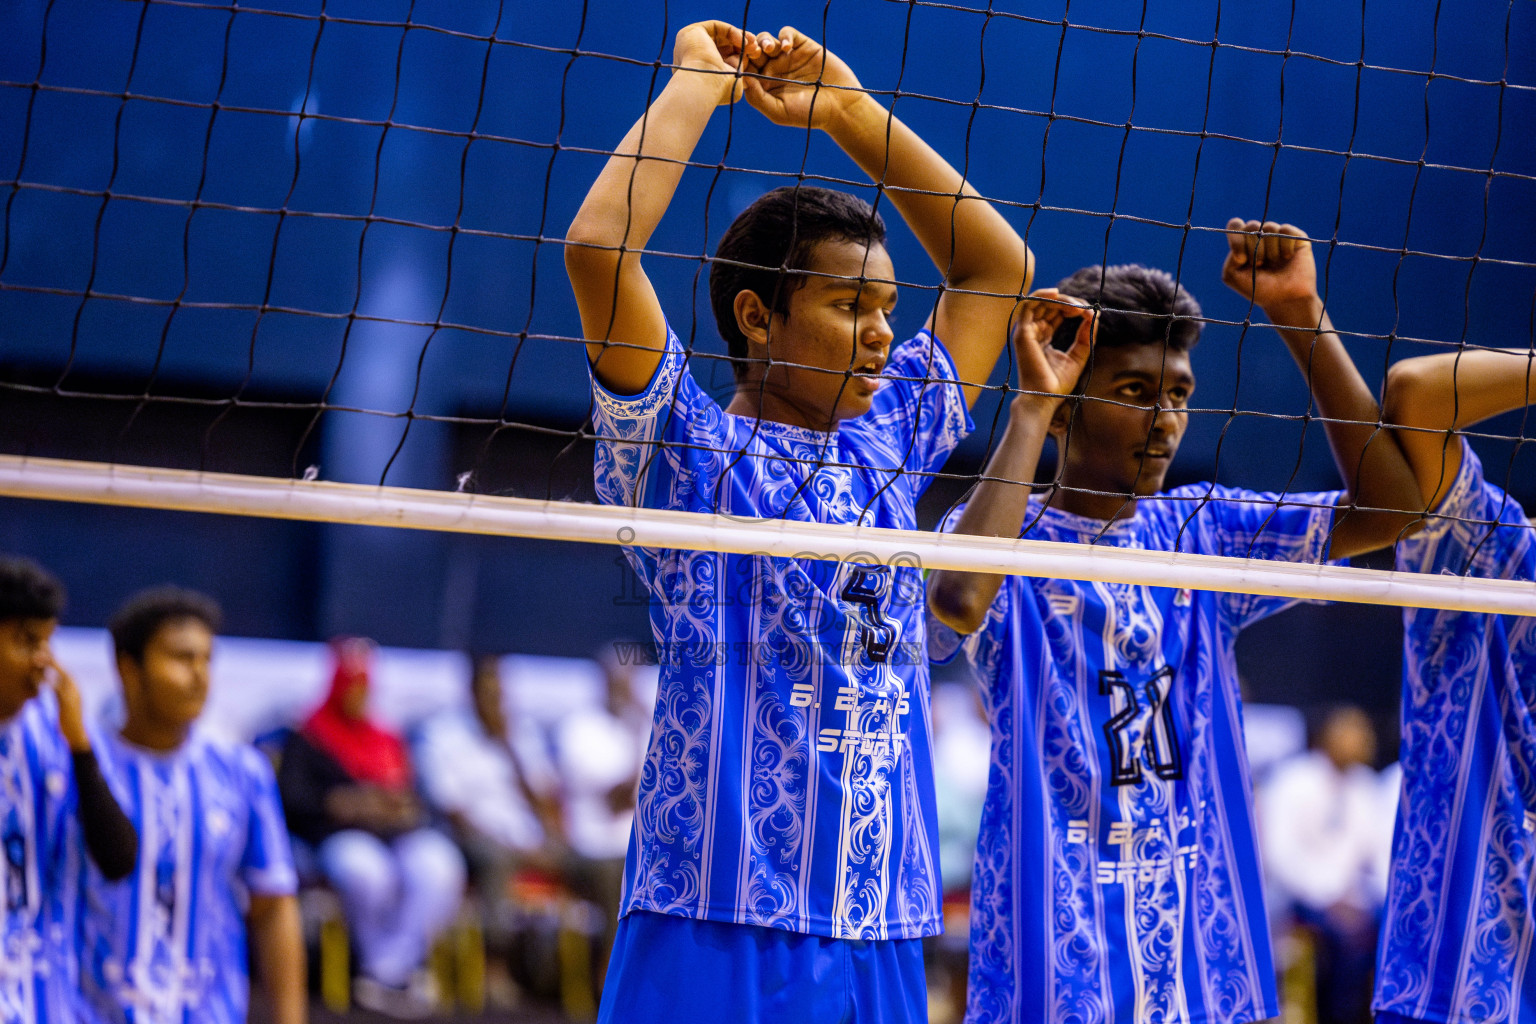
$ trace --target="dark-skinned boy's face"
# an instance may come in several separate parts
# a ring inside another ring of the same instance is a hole
[[[1094,353],[1084,396],[1064,446],[1063,483],[1069,487],[1141,497],[1159,492],[1188,425],[1187,407],[1196,384],[1188,353],[1168,350],[1161,345],[1133,345],[1119,348],[1099,347]],[[1059,447],[1063,438],[1058,430],[1057,437]]]
[[[798,411],[807,425],[823,430],[835,428],[836,421],[864,415],[883,382],[880,377],[894,336],[888,318],[897,298],[892,261],[883,246],[830,239],[815,246],[806,275],[790,295],[787,316],[774,315],[768,340],[772,361],[763,390]]]
[[[206,625],[197,618],[167,620],[154,632],[145,647],[141,663],[125,656],[118,662],[131,711],[162,727],[181,728],[191,725],[202,712],[208,694],[210,661],[213,637]]]
[[[7,719],[19,712],[24,704],[38,695],[49,663],[50,653],[49,643],[58,620],[37,618],[18,618],[0,621],[0,719]]]

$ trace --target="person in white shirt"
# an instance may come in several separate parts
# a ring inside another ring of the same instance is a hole
[[[512,880],[522,868],[549,869],[557,864],[561,833],[552,769],[529,765],[528,743],[517,742],[527,723],[513,721],[507,708],[498,657],[484,656],[476,659],[470,681],[471,707],[446,709],[428,718],[415,734],[413,752],[419,783],[425,799],[452,824],[452,835],[468,863],[471,890],[479,899],[487,949],[487,995],[493,1002],[510,1006],[518,1000],[512,966],[518,935],[528,927],[528,905],[514,901]]]
[[[554,740],[562,791],[566,837],[574,853],[589,861],[622,861],[628,846],[648,717],[637,709],[631,669],[610,656],[598,659],[605,673],[605,689],[602,704],[589,704],[565,716],[555,729]]]
[[[598,968],[605,971],[619,916],[626,856],[631,840],[641,765],[649,733],[650,715],[638,697],[634,669],[609,653],[597,657],[606,681],[601,703],[588,703],[564,716],[552,730],[564,835],[571,855],[567,863],[567,879],[575,894],[600,908],[602,927]]]
[[[934,765],[941,851],[941,874],[946,895],[969,891],[975,848],[983,811],[991,763],[991,733],[977,689],[970,684],[934,685],[931,695],[934,741]]]
[[[508,869],[521,857],[535,854],[544,848],[548,837],[541,815],[548,802],[530,786],[520,759],[514,747],[496,658],[478,659],[471,681],[472,709],[444,711],[427,719],[417,735],[414,751],[419,780],[428,802],[448,817],[477,874],[494,874],[504,883]],[[495,893],[504,896],[504,886]]]
[[[1313,748],[1276,767],[1258,798],[1261,849],[1272,905],[1317,935],[1318,1020],[1322,1024],[1369,1021],[1371,973],[1386,882],[1381,872],[1391,840],[1392,806],[1384,806],[1384,788],[1373,766],[1378,741],[1370,716],[1356,706],[1331,709],[1316,732]]]

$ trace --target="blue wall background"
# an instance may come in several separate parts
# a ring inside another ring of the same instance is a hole
[[[1088,263],[1142,261],[1175,271],[1214,319],[1196,355],[1198,415],[1176,473],[1262,488],[1329,486],[1334,476],[1321,433],[1302,428],[1307,393],[1278,340],[1218,281],[1229,215],[1291,220],[1319,239],[1328,305],[1373,385],[1390,360],[1429,350],[1424,342],[1530,345],[1536,269],[1536,8],[1471,0],[1259,3],[1182,0],[913,4],[890,1],[529,3],[480,0],[265,0],[259,9],[117,0],[14,0],[0,8],[0,176],[6,218],[0,268],[0,376],[6,450],[288,474],[315,464],[322,478],[448,488],[467,470],[485,490],[583,497],[582,450],[527,430],[489,431],[455,418],[572,429],[586,416],[585,372],[558,240],[608,150],[664,83],[673,35],[687,21],[716,16],[770,31],[787,22],[825,40],[910,123],[998,201],[1038,255],[1040,285]],[[128,590],[169,577],[209,587],[227,601],[235,632],[304,637],[357,629],[393,643],[580,653],[613,634],[644,630],[612,550],[39,504],[0,500],[0,544],[55,564],[73,587],[77,620],[95,625]],[[673,319],[700,351],[719,352],[698,260],[746,202],[798,173],[855,182],[859,172],[826,139],[772,126],[745,105],[718,113],[652,246],[651,274]],[[892,257],[908,289],[900,326],[917,327],[936,275],[909,234],[893,223]],[[1528,504],[1536,499],[1536,465],[1528,448],[1488,439],[1483,455]],[[994,395],[951,469],[973,473],[998,425]],[[1390,612],[1375,625],[1374,679],[1395,675]],[[91,402],[75,392],[157,399]],[[1487,429],[1524,434],[1516,417]]]

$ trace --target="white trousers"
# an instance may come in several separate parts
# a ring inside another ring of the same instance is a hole
[[[363,973],[388,985],[403,986],[425,962],[433,941],[455,918],[463,896],[466,870],[463,854],[450,839],[433,829],[419,829],[389,841],[355,829],[338,832],[322,842],[318,851],[321,870],[342,901]]]

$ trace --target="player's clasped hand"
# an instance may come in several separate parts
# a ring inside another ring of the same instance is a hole
[[[745,80],[745,99],[775,124],[793,127],[826,128],[831,120],[864,96],[861,84],[848,65],[824,47],[792,27],[786,26],[762,48],[765,60],[755,76]]]
[[[1316,271],[1311,242],[1304,231],[1292,224],[1232,218],[1226,228],[1229,251],[1222,269],[1223,282],[1263,310],[1277,326],[1316,327],[1321,310],[1317,308]]]
[[[1020,304],[1013,334],[1013,342],[1019,368],[1019,401],[1047,406],[1052,412],[1074,388],[1088,360],[1097,331],[1098,315],[1081,299],[1061,294],[1056,288],[1037,289]],[[1051,344],[1057,329],[1068,320],[1079,320],[1079,326],[1069,346],[1064,349]]]
[[[824,128],[839,114],[864,95],[860,82],[846,63],[815,41],[788,25],[777,33],[752,33],[722,21],[704,21],[687,26],[678,33],[673,58],[676,69],[703,72],[719,77],[719,105],[731,104],[743,98],[775,124],[794,127]]]
[[[719,105],[731,104],[742,98],[753,79],[746,77],[748,73],[761,72],[769,59],[783,57],[790,49],[790,42],[767,33],[752,33],[723,21],[711,20],[688,25],[679,31],[674,44],[674,65],[676,70],[702,72],[717,77],[720,90]]]
[[[704,72],[716,78],[720,89],[719,104],[730,104],[742,97],[743,80],[738,73],[744,66],[749,68],[760,65],[763,59],[760,38],[726,22],[712,20],[687,25],[677,33],[674,48],[674,71]]]

